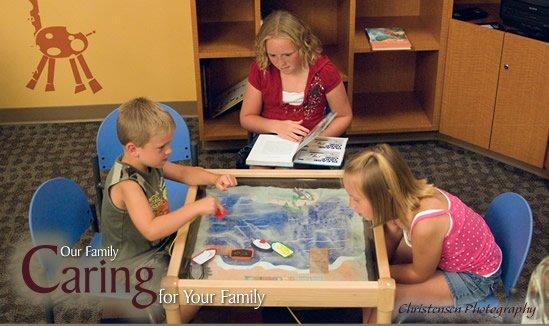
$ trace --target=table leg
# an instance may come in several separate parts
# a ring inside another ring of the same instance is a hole
[[[177,306],[176,309],[171,309],[165,306],[166,316],[166,323],[169,324],[181,324],[181,315]]]
[[[395,294],[396,284],[393,278],[381,278],[378,280],[379,290],[379,300],[378,305],[376,310],[377,314],[376,323],[381,324],[390,324],[392,320],[392,313],[394,308]]]
[[[162,279],[161,286],[174,300],[169,303],[162,303],[166,313],[166,324],[181,324],[182,320],[181,319],[180,309],[178,300],[175,300],[178,294],[178,286],[177,288],[178,280],[178,276],[166,276]]]
[[[392,318],[392,311],[382,311],[379,309],[377,309],[377,319],[376,323],[379,324],[391,324]]]

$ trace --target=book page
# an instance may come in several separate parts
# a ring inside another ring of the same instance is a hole
[[[251,165],[278,166],[292,167],[293,165],[292,159],[298,147],[298,143],[288,140],[286,140],[276,135],[264,134],[260,134],[246,160],[246,164]]]
[[[323,131],[324,131],[333,120],[336,117],[337,113],[330,111],[323,120],[319,122],[299,144],[297,151],[298,151],[305,146],[314,139]]]
[[[344,157],[346,145],[348,139],[339,137],[318,137],[300,150],[295,156],[294,163],[317,165],[334,166],[341,166]]]
[[[268,155],[280,155],[280,153],[284,153],[288,151],[288,146],[286,143],[278,141],[279,140],[269,140],[264,143],[262,150],[263,154]]]

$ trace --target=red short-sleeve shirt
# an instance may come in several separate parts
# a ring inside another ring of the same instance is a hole
[[[330,92],[341,82],[341,78],[337,69],[333,63],[325,56],[319,56],[309,68],[309,73],[307,83],[304,92],[304,99],[302,104],[296,106],[282,103],[282,84],[279,70],[272,65],[268,66],[265,72],[262,72],[255,61],[251,64],[248,79],[250,84],[262,93],[263,105],[261,115],[267,119],[303,121],[302,125],[309,129],[311,129],[323,119],[327,105],[326,93]]]

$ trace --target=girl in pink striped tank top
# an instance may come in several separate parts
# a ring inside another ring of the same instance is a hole
[[[416,179],[399,153],[387,144],[382,144],[366,150],[354,157],[346,163],[343,184],[349,196],[349,204],[352,209],[375,226],[384,225],[388,253],[390,261],[390,275],[396,282],[396,292],[394,313],[407,311],[407,307],[424,305],[445,306],[470,304],[481,300],[491,294],[499,279],[502,254],[494,239],[493,235],[481,216],[468,207],[458,198],[427,183],[426,179]],[[365,322],[376,321],[375,311],[365,308],[363,316]]]

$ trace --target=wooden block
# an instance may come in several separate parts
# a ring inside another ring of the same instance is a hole
[[[311,248],[310,251],[310,273],[328,273],[329,271],[328,248]]]

